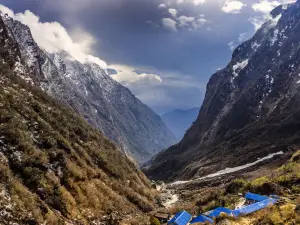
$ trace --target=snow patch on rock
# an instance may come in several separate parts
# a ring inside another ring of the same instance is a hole
[[[248,64],[249,63],[249,59],[246,59],[240,62],[237,62],[234,66],[233,64],[232,70],[233,68],[233,77],[231,81],[233,81],[239,74]]]
[[[167,186],[173,186],[188,183],[195,181],[199,181],[208,178],[218,177],[219,176],[228,174],[240,171],[258,164],[264,161],[271,159],[275,156],[284,154],[281,150],[280,152],[269,154],[268,156],[258,159],[254,162],[250,163],[244,165],[231,168],[227,168],[225,169],[212,174],[207,175],[207,176],[191,180],[185,181],[177,181],[170,184]]]

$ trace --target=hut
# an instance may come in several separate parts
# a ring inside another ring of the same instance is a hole
[[[184,211],[178,213],[166,224],[171,225],[185,225],[190,221],[192,217],[188,212]]]
[[[198,216],[191,221],[190,224],[199,223],[203,223],[207,222],[212,223],[214,222],[213,219],[210,218],[204,215],[200,215]]]

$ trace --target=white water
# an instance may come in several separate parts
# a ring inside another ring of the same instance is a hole
[[[190,182],[202,180],[207,178],[211,178],[227,174],[239,171],[253,166],[259,163],[267,160],[272,158],[277,155],[280,155],[285,154],[281,151],[276,153],[270,154],[267,156],[256,161],[252,163],[250,163],[240,166],[232,168],[227,168],[223,170],[217,172],[203,177],[191,180],[183,181],[177,181],[168,185],[169,187],[181,184],[190,183]]]
[[[172,205],[176,203],[179,199],[178,195],[176,194],[172,194],[168,200],[163,203],[163,207],[164,206],[167,208],[171,207]]]

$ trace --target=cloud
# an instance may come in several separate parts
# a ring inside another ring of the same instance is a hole
[[[147,24],[152,27],[157,28],[159,27],[159,24],[156,23],[151,20],[147,20],[146,23]]]
[[[44,7],[48,9],[53,9],[72,14],[77,14],[77,13],[90,8],[91,6],[93,7],[97,7],[98,4],[99,6],[100,1],[96,0],[48,0],[38,1],[38,0],[35,2],[42,2],[44,3]],[[35,0],[31,1],[34,2],[34,1]],[[37,4],[39,3],[34,3]]]
[[[202,99],[202,93],[205,89],[205,85],[196,82],[190,77],[183,74],[179,74],[168,71],[158,71],[155,69],[146,69],[152,72],[138,72],[139,70],[144,71],[143,69],[137,69],[133,67],[124,65],[109,65],[108,70],[112,78],[129,88],[136,97],[159,113],[163,113],[172,110],[176,108],[185,109],[191,108],[195,106],[199,106]],[[163,74],[163,78],[159,75],[156,74]]]
[[[241,33],[238,38],[239,43],[242,43],[248,40],[249,38],[249,34],[245,33]]]
[[[248,33],[244,33],[246,32],[242,33],[241,33],[238,38],[237,40],[229,42],[228,45],[231,51],[233,51],[237,46],[246,41],[250,38],[251,35]]]
[[[267,20],[271,18],[271,15],[269,14],[273,9],[281,4],[295,3],[295,0],[287,0],[275,1],[263,0],[259,0],[261,1],[253,4],[252,5],[252,9],[256,12],[262,13],[262,15],[261,16],[257,16],[251,17],[248,19],[250,23],[252,23],[254,27],[255,31],[257,31],[264,23]]]
[[[92,55],[93,51],[93,47],[96,43],[95,38],[90,34],[79,28],[73,29],[71,35],[59,22],[41,22],[39,17],[28,10],[23,13],[16,14],[8,8],[0,4],[0,10],[7,14],[11,17],[21,22],[26,25],[31,29],[32,35],[34,39],[40,47],[48,52],[53,53],[63,51],[67,52],[77,60],[82,63],[92,62],[98,64],[101,68],[106,69],[107,65],[104,61],[99,58]]]
[[[178,5],[179,4],[184,3],[193,3],[194,5],[198,5],[203,4],[207,1],[205,0],[177,0]]]
[[[165,4],[161,4],[157,7],[161,9],[166,8],[166,5]]]
[[[180,86],[178,87],[174,87],[162,84],[162,85],[149,88],[142,88],[145,90],[140,92],[141,88],[139,87],[130,87],[135,95],[149,106],[156,110],[157,113],[162,114],[175,109],[189,109],[193,107],[199,107],[201,103],[204,90],[197,87],[184,87]]]
[[[249,18],[249,22],[253,24],[255,31],[256,31],[263,25],[267,18],[264,16],[255,16],[257,17],[253,17]]]
[[[241,2],[242,1],[231,0],[227,0],[226,2],[225,0],[223,7],[222,6],[222,11],[224,11],[226,13],[230,13],[235,14],[240,13],[240,10],[247,5]]]
[[[195,28],[199,28],[203,26],[207,21],[205,18],[201,18],[199,19],[196,20],[196,23],[193,24]]]
[[[270,12],[272,10],[279,5],[280,5],[280,2],[276,1],[262,0],[258,3],[254,3],[252,6],[252,9],[257,12],[261,12],[266,14]]]
[[[108,69],[114,71],[114,74],[109,75],[113,78],[113,79],[122,84],[126,86],[133,84],[146,85],[156,85],[161,84],[162,80],[161,77],[155,74],[142,73],[138,73],[135,68],[129,66],[123,65],[109,65]]]
[[[7,14],[8,16],[13,18],[14,16],[14,12],[10,9],[5,6],[0,4],[0,10],[3,14]]]
[[[264,0],[260,0],[260,2],[255,3],[252,5],[252,9],[256,12],[260,12],[265,14],[269,14],[273,9],[281,4],[293,3],[296,1],[294,0],[286,0],[274,1]]]
[[[164,18],[163,17],[162,22],[163,27],[171,31],[176,31],[174,32],[178,31],[177,28],[176,24],[178,23],[174,20],[170,18]]]
[[[177,10],[173,8],[169,8],[168,11],[175,19],[177,16],[178,11]]]
[[[178,20],[178,26],[182,28],[186,27],[191,30],[191,29],[195,29],[194,30],[201,27],[202,26],[207,22],[207,20],[201,16],[201,17],[202,18],[196,19],[193,17],[188,17],[183,15],[179,17],[178,16],[177,22]]]
[[[170,31],[176,32],[176,31],[185,29],[189,31],[192,31],[197,29],[203,26],[207,21],[204,14],[199,14],[196,16],[190,16],[184,15],[183,10],[181,9],[170,8],[166,8],[165,7],[164,3],[160,5],[164,5],[164,6],[159,8],[165,8],[164,15],[167,11],[171,16],[171,18],[162,18],[160,22],[154,22],[151,20],[147,20],[146,23],[151,26],[156,27],[162,27]]]
[[[180,27],[184,27],[191,26],[189,25],[195,21],[195,18],[193,17],[188,17],[183,15],[178,18],[178,23]]]
[[[228,43],[228,45],[231,51],[233,51],[236,47],[236,45],[234,41],[232,41]]]

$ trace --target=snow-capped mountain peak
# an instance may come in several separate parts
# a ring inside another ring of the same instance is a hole
[[[1,17],[11,38],[18,45],[21,60],[18,66],[17,70],[22,70],[22,66],[30,70],[30,73],[26,73],[26,77],[22,77],[22,73],[18,73],[23,79],[32,81],[33,84],[39,86],[49,94],[63,103],[68,105],[81,115],[91,124],[120,146],[126,154],[140,162],[147,160],[159,151],[168,147],[175,142],[175,138],[162,121],[160,117],[149,108],[137,99],[129,90],[111,78],[102,66],[98,58],[88,55],[86,59],[83,63],[77,60],[69,53],[65,51],[49,52],[40,48],[33,38],[29,27],[14,19],[2,14]]]

